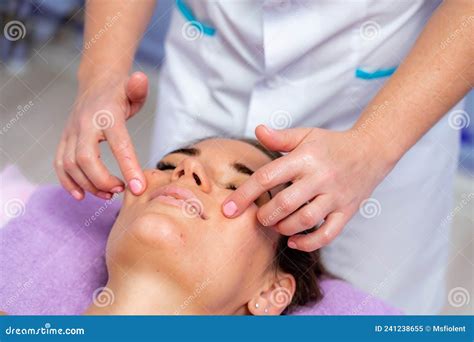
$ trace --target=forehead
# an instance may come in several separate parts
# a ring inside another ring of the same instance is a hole
[[[254,170],[270,162],[271,158],[263,152],[254,146],[246,142],[233,139],[228,139],[217,138],[213,139],[207,139],[191,146],[197,148],[201,151],[199,157],[216,161],[227,162],[241,162]]]

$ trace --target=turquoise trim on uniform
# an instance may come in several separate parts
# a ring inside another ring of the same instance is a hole
[[[387,77],[391,75],[396,71],[397,67],[397,66],[385,69],[380,69],[373,72],[368,72],[361,69],[360,68],[356,69],[355,74],[356,78],[365,79],[363,80],[368,80],[380,78]]]
[[[186,4],[184,0],[176,0],[176,4],[178,9],[187,21],[201,32],[206,35],[211,36],[215,35],[216,31],[216,29],[205,24],[199,21],[194,15],[192,11]]]

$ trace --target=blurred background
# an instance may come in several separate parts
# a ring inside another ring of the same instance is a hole
[[[53,168],[53,161],[55,150],[76,94],[76,73],[81,55],[83,22],[84,18],[84,0],[64,0],[10,1],[0,0],[0,179],[0,191],[2,207],[10,192],[25,201],[36,187],[43,184],[58,183]],[[474,117],[474,91],[466,98],[466,110],[461,113],[462,145],[455,187],[453,191],[455,198],[452,220],[451,252],[449,270],[446,281],[448,292],[462,287],[463,302],[448,300],[450,293],[446,292],[446,305],[443,314],[473,314],[474,262]],[[159,0],[150,25],[145,34],[137,53],[133,68],[145,72],[151,81],[148,101],[139,114],[129,120],[128,126],[141,162],[148,161],[156,102],[157,80],[164,56],[163,43],[174,1],[170,0]],[[116,175],[121,175],[107,146],[102,144],[103,159]],[[1,211],[0,227],[10,218]]]

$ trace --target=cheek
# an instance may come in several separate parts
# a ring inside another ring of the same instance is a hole
[[[188,270],[193,279],[193,284],[202,282],[209,279],[205,293],[202,297],[211,312],[222,312],[223,308],[230,307],[237,307],[246,302],[261,284],[268,266],[272,262],[274,255],[273,242],[263,234],[262,227],[257,225],[255,214],[244,215],[234,219],[223,218],[211,228],[207,228],[206,233],[201,236],[201,241],[197,248],[191,252],[193,263]]]
[[[278,234],[269,228],[261,225],[256,217],[257,207],[249,209],[249,215],[244,217],[245,221],[239,222],[232,222],[232,227],[229,227],[227,240],[232,242],[233,248],[237,251],[234,260],[241,272],[242,278],[245,282],[245,278],[254,278],[258,275],[263,273],[267,267],[273,260],[275,252],[275,242]]]
[[[266,266],[267,261],[273,257],[274,251],[274,238],[267,233],[273,234],[266,231],[269,229],[262,226],[258,223],[256,216],[257,207],[250,208],[243,214],[237,218],[229,219],[222,217],[215,223],[214,228],[207,228],[205,240],[200,241],[203,248],[197,249],[203,254],[207,255],[207,258],[212,265],[214,269],[221,269],[226,273],[240,277],[245,273],[260,269]]]

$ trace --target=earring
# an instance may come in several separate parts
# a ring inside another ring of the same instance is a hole
[[[255,306],[255,308],[259,308],[260,307],[259,303],[256,303]]]
[[[268,308],[265,308],[264,311],[264,313],[268,313]]]

